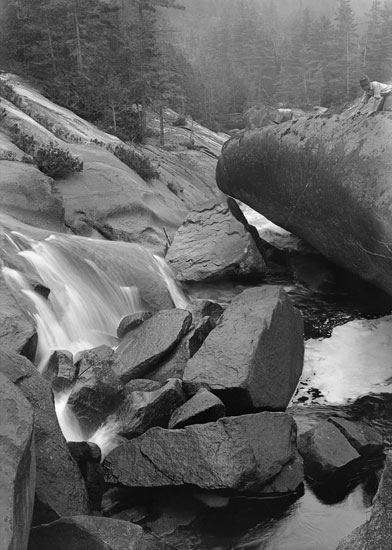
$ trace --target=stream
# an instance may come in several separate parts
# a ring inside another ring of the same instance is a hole
[[[206,298],[226,303],[247,287],[270,284],[283,286],[304,316],[306,348],[303,375],[287,411],[295,417],[299,434],[332,415],[365,420],[383,432],[387,447],[392,447],[392,368],[390,361],[392,346],[392,302],[383,294],[335,267],[315,253],[294,252],[287,255],[288,270],[277,267],[250,283],[199,284],[186,287],[185,291],[191,298]],[[122,315],[141,308],[138,280],[141,269],[164,281],[165,287],[178,308],[184,306],[185,297],[160,259],[152,255],[146,255],[136,246],[61,235],[45,235],[37,229],[26,235],[10,226],[3,244],[3,254],[18,254],[18,262],[10,261],[3,269],[10,288],[30,299],[31,313],[36,320],[39,337],[38,363],[44,364],[51,348],[69,349],[76,354],[87,347],[86,342],[114,344],[112,335]],[[335,550],[340,539],[369,518],[372,500],[376,491],[382,465],[378,462],[369,465],[352,479],[347,479],[338,486],[315,490],[306,483],[302,493],[286,499],[254,499],[236,498],[220,500],[199,495],[184,500],[176,495],[164,503],[166,521],[154,525],[155,532],[163,534],[176,548],[183,550]],[[296,239],[243,205],[243,210],[249,222],[257,227],[262,237],[299,250],[301,246]],[[51,312],[47,310],[46,301],[31,291],[29,283],[19,271],[20,261],[34,270],[39,278],[52,292]],[[110,308],[99,301],[99,296],[107,296]],[[64,398],[57,406],[66,409]],[[109,272],[104,267],[109,261],[111,268]],[[90,311],[91,304],[95,305],[97,311]],[[83,329],[90,325],[90,335]],[[95,434],[97,443],[102,434]]]

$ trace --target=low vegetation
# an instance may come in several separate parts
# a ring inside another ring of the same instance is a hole
[[[122,145],[117,145],[112,151],[116,157],[129,167],[134,170],[137,174],[145,180],[148,181],[155,178],[159,178],[159,174],[153,166],[148,158],[142,154],[136,151],[129,147]]]

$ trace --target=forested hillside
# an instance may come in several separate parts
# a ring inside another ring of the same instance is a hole
[[[0,67],[32,79],[53,100],[73,110],[78,114],[127,139],[142,140],[145,134],[145,107],[159,108],[167,105],[217,130],[236,126],[243,111],[257,103],[307,108],[317,105],[329,106],[349,101],[358,94],[358,76],[367,72],[371,78],[383,81],[392,79],[392,0],[274,0],[85,0],[81,2],[65,0],[1,0]]]

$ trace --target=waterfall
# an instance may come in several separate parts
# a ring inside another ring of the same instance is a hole
[[[53,350],[67,350],[73,353],[75,363],[82,351],[104,344],[117,347],[116,331],[120,321],[124,316],[143,310],[156,310],[174,306],[184,308],[187,304],[187,299],[175,280],[171,271],[163,259],[137,244],[121,242],[113,242],[61,234],[51,234],[41,238],[35,233],[28,234],[13,230],[3,230],[3,245],[0,251],[3,261],[2,272],[6,282],[17,299],[21,297],[30,317],[34,320],[38,336],[38,345],[35,363],[42,372]],[[75,417],[67,405],[69,394],[57,394],[55,398],[59,423],[67,440],[84,440],[88,437],[81,430]],[[115,425],[104,424],[90,439],[97,442],[101,447],[109,448],[115,438]],[[50,290],[49,295],[44,297],[36,288],[37,283]]]

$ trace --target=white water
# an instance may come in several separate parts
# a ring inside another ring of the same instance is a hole
[[[158,294],[166,293],[176,307],[184,308],[187,304],[187,299],[177,284],[170,269],[164,261],[139,245],[119,242],[110,242],[58,234],[51,234],[45,238],[37,239],[14,230],[4,232],[6,239],[2,251],[6,261],[2,268],[4,278],[16,297],[23,296],[28,313],[34,320],[38,336],[38,347],[36,357],[37,367],[42,371],[54,350],[68,350],[73,354],[75,363],[81,351],[105,344],[116,348],[118,341],[116,335],[118,324],[124,316],[146,309],[146,304],[157,299]],[[93,435],[83,433],[76,418],[67,404],[69,393],[55,395],[56,410],[60,426],[67,440],[80,441],[88,440],[98,443],[104,456],[118,443],[117,426],[108,419]],[[35,291],[28,279],[20,270],[5,264],[13,265],[15,255],[28,274],[50,290],[48,299]]]
[[[392,392],[392,315],[373,320],[356,320],[334,328],[330,338],[307,340],[305,348],[304,369],[295,402],[306,393],[306,386],[319,389],[322,395],[317,401],[321,404],[325,403],[339,405],[369,393]]]

